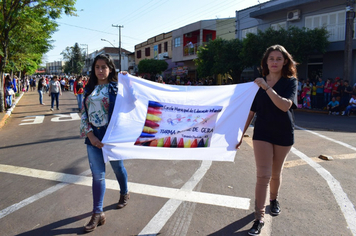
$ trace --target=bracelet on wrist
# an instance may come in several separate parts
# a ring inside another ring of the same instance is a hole
[[[272,87],[268,86],[265,90],[266,91],[270,89]]]

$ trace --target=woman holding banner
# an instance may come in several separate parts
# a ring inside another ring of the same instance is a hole
[[[109,123],[116,99],[117,89],[117,75],[114,63],[111,57],[107,54],[101,54],[96,57],[92,65],[92,73],[87,85],[85,86],[84,107],[82,110],[82,117],[80,129],[81,131],[81,137],[86,137],[85,144],[87,144],[87,150],[90,167],[93,179],[92,185],[93,201],[93,212],[91,219],[84,229],[87,232],[95,230],[98,225],[103,225],[106,220],[103,210],[103,201],[106,187],[105,182],[105,165],[101,148],[105,145],[101,141],[104,136]],[[120,186],[120,198],[117,207],[119,209],[125,207],[129,198],[127,182],[127,173],[122,160],[110,162]]]
[[[269,196],[270,202],[270,215],[279,215],[281,211],[279,203],[277,199],[281,183],[282,171],[284,162],[294,142],[294,119],[292,109],[297,109],[297,93],[298,83],[296,78],[297,74],[296,66],[297,64],[283,46],[275,45],[267,49],[261,61],[261,66],[263,78],[258,78],[254,81],[260,88],[256,95],[250,110],[244,130],[244,134],[256,113],[257,116],[254,124],[253,145],[255,157],[257,177],[257,181],[255,189],[255,220],[253,226],[249,231],[249,235],[259,235],[264,224],[265,207],[268,185],[270,185],[270,192]],[[242,141],[242,138],[240,142],[236,147],[238,149]]]

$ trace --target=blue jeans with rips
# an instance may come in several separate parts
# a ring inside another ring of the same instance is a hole
[[[90,167],[92,174],[93,181],[92,182],[93,206],[93,213],[98,213],[103,212],[103,201],[106,188],[105,180],[106,166],[104,162],[102,150],[91,145],[87,145],[87,150]],[[124,195],[128,193],[127,178],[127,173],[122,160],[116,161],[109,161],[113,169],[119,184],[120,188],[120,194]]]

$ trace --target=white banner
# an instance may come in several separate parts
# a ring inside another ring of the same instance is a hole
[[[113,114],[106,133],[102,141],[104,143],[103,152],[105,162],[113,160],[137,159],[187,160],[233,161],[236,153],[235,147],[241,138],[246,120],[255,95],[259,87],[253,82],[235,85],[213,86],[179,86],[156,83],[130,75],[119,74],[119,89]]]

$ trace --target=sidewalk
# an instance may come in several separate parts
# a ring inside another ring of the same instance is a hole
[[[18,98],[17,96],[15,100],[13,103],[13,104],[12,108],[9,109],[5,112],[0,112],[0,129],[6,124],[6,120],[10,117],[12,112],[15,108],[17,104],[24,95],[26,93],[22,92],[21,92]]]

